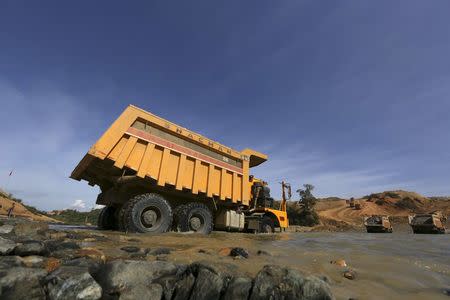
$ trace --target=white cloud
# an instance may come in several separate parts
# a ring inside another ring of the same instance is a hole
[[[84,200],[78,200],[80,199],[76,200],[75,200],[73,204],[72,203],[71,208],[77,210],[81,211],[86,210],[86,204]]]

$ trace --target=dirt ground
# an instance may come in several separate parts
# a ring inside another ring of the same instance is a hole
[[[19,217],[36,221],[47,222],[58,222],[58,221],[49,217],[43,215],[35,214],[31,212],[25,207],[20,203],[14,202],[11,200],[4,197],[0,196],[0,216],[6,216],[7,214],[7,210],[11,207],[13,203],[16,203],[15,207],[13,211],[13,215]]]

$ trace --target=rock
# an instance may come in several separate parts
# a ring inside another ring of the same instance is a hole
[[[0,256],[0,269],[8,269],[14,267],[20,267],[25,266],[21,257],[17,256]]]
[[[162,299],[163,293],[163,288],[158,284],[151,284],[147,286],[145,285],[137,285],[126,289],[122,292],[120,294],[119,300],[132,300],[139,299],[154,300],[158,300]]]
[[[248,253],[245,249],[238,247],[234,247],[236,248],[232,248],[230,252],[230,256],[237,257],[235,256],[240,256],[246,258],[248,258],[249,254]]]
[[[341,267],[347,267],[347,265],[345,261],[346,260],[341,259],[337,259],[339,260],[332,261],[329,263],[337,265]]]
[[[186,273],[184,277],[176,282],[175,285],[172,298],[165,298],[167,299],[180,300],[189,299],[190,294],[195,282],[195,278],[193,274],[191,273]]]
[[[444,288],[443,290],[443,294],[447,296],[450,296],[450,288]]]
[[[44,267],[47,271],[48,272],[52,272],[58,268],[60,267],[61,263],[62,262],[58,259],[53,257],[49,257],[45,262]]]
[[[156,261],[149,262],[145,261],[118,260],[106,263],[95,276],[95,279],[100,283],[106,294],[112,294],[117,293],[126,288],[130,288],[137,285],[147,285],[158,279],[168,276],[176,275],[177,273],[178,267],[173,264],[168,262]]]
[[[97,249],[93,248],[84,248],[76,250],[75,251],[75,258],[84,257],[88,257],[97,261],[105,262],[106,258],[105,254],[101,251]]]
[[[131,246],[126,246],[121,248],[119,248],[123,251],[130,253],[135,253],[140,251],[140,248],[139,247]]]
[[[354,280],[356,277],[356,275],[354,271],[348,270],[344,272],[343,275],[346,278],[350,280]]]
[[[257,255],[272,256],[271,253],[268,252],[264,250],[258,250],[257,253]]]
[[[251,296],[250,297],[251,300],[262,299],[281,299],[285,298],[292,299],[300,299],[302,295],[302,287],[304,280],[304,276],[295,271],[277,266],[271,266],[269,265],[264,267],[256,276]]]
[[[94,274],[98,272],[99,271],[101,267],[101,263],[91,258],[87,257],[79,257],[81,258],[77,258],[70,260],[65,261],[62,263],[64,266],[68,266],[79,267],[84,268],[88,270],[90,274]]]
[[[251,300],[258,299],[303,299],[307,300],[311,299],[334,299],[334,297],[331,293],[328,284],[316,277],[311,276],[305,278],[303,274],[295,270],[287,268],[282,268],[278,266],[264,266],[262,270],[256,276],[250,298]]]
[[[3,225],[1,226],[0,227],[0,234],[8,234],[12,233],[12,232],[14,228],[14,226],[10,225]]]
[[[26,267],[37,268],[44,268],[45,264],[45,258],[41,256],[37,256],[33,255],[34,256],[28,256],[22,257],[22,260]]]
[[[102,289],[100,286],[84,268],[63,266],[50,274],[46,279],[48,283],[47,286],[49,299],[55,300],[62,299],[75,299],[96,300],[101,298],[102,294]]]
[[[80,249],[80,246],[76,243],[72,241],[65,242],[56,240],[48,240],[44,242],[49,252],[53,252],[62,250],[73,249]]]
[[[74,259],[76,258],[76,254],[75,251],[77,250],[68,249],[66,250],[60,250],[51,252],[50,255],[55,258],[63,260],[69,260]]]
[[[173,250],[170,248],[165,248],[164,247],[155,249],[149,251],[149,254],[155,256],[162,255],[166,255],[171,254],[169,253]]]
[[[47,230],[45,233],[45,237],[52,240],[59,240],[63,239],[67,237],[67,233],[61,231],[53,230]]]
[[[1,299],[45,299],[45,292],[41,284],[47,274],[46,270],[33,268],[14,267],[0,272],[0,283]]]
[[[7,239],[0,237],[0,255],[7,255],[13,252],[14,248],[16,247],[16,243],[8,239]]]
[[[219,250],[219,255],[224,256],[230,256],[231,250],[231,248],[227,247],[228,248],[223,248]]]
[[[223,300],[233,300],[248,299],[250,291],[252,287],[252,281],[250,278],[242,277],[236,277],[231,280],[223,297]]]
[[[194,285],[190,299],[202,300],[203,299],[207,300],[208,299],[219,299],[221,293],[224,286],[224,279],[217,274],[206,268],[200,268],[198,271],[197,278]]]
[[[335,299],[328,284],[322,280],[317,277],[313,276],[308,276],[305,281],[303,285],[303,298],[301,298],[307,300],[324,299]]]
[[[44,236],[46,231],[48,230],[48,224],[44,223],[32,222],[28,222],[24,223],[20,223],[14,226],[14,232],[17,236],[36,237],[37,235],[41,236]]]
[[[23,256],[38,255],[46,255],[47,253],[47,249],[44,243],[39,241],[31,240],[27,241],[25,241],[22,243],[17,244],[16,248],[14,250],[15,255]]]

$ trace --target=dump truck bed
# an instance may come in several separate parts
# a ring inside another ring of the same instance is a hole
[[[189,191],[192,196],[203,194],[207,197],[215,198],[245,205],[249,205],[250,195],[249,168],[258,165],[267,160],[267,156],[254,150],[248,149],[237,151],[134,106],[130,105],[124,111],[95,144],[90,149],[74,170],[70,177],[77,180],[86,180],[92,185],[97,185],[101,187],[108,187],[118,178],[124,175],[133,175],[148,180],[149,185],[168,187],[180,191]]]

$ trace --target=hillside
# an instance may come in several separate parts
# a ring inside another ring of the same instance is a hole
[[[356,200],[361,204],[361,210],[351,209],[344,199],[337,200],[336,198],[331,198],[334,200],[324,199],[319,200],[316,206],[316,209],[321,219],[328,220],[332,220],[354,225],[360,225],[362,221],[362,217],[372,215],[388,215],[394,217],[406,217],[411,214],[418,213],[425,213],[440,210],[446,215],[450,215],[450,198],[440,197],[429,198],[413,192],[403,191],[388,191],[380,193],[372,194]]]
[[[0,191],[0,206],[1,204],[0,212],[0,216],[7,216],[7,210],[11,207],[13,203],[16,203],[14,210],[14,215],[18,217],[26,218],[31,220],[45,222],[60,222],[56,220],[41,213],[33,207],[28,206],[22,203],[20,199],[15,199],[10,195],[1,190]]]

